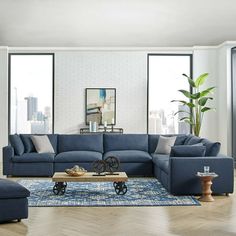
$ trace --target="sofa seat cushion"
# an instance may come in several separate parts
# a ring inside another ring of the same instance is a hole
[[[55,158],[55,162],[65,163],[72,162],[84,162],[82,163],[88,162],[92,162],[96,160],[102,160],[102,155],[100,152],[88,151],[70,151],[66,152],[63,152],[58,154]]]
[[[49,153],[36,153],[32,152],[34,153],[24,153],[24,154],[20,156],[16,156],[12,157],[12,161],[14,162],[21,163],[52,163],[54,162],[54,158],[55,154]]]
[[[169,172],[169,155],[161,154],[154,154],[156,153],[152,154],[151,155],[153,159],[154,164],[156,165],[162,170],[166,173],[168,174]]]
[[[24,198],[29,197],[30,193],[26,188],[16,182],[5,179],[0,179],[0,199],[5,199],[20,198]]]
[[[105,159],[106,157],[113,156],[117,157],[120,161],[122,163],[143,163],[150,162],[152,161],[152,157],[148,153],[144,151],[134,150],[121,150],[119,151],[110,151],[105,153],[103,158]]]

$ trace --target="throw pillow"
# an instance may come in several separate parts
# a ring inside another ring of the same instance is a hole
[[[169,137],[161,136],[160,136],[158,142],[155,152],[155,153],[160,154],[170,154],[171,149],[172,145],[173,147],[176,139],[176,136]]]
[[[31,139],[31,135],[29,134],[20,134],[20,136],[23,142],[25,150],[25,153],[35,152],[36,151]]]
[[[16,135],[10,135],[9,138],[11,144],[14,149],[15,154],[19,156],[23,154],[24,152],[24,145],[19,135],[15,134]]]
[[[55,152],[47,135],[33,135],[32,134],[31,139],[34,145],[37,152],[40,153],[55,153]]]
[[[206,145],[206,151],[205,156],[216,156],[218,155],[220,151],[221,143],[217,142],[212,142],[206,139],[203,139],[202,142],[205,147]]]
[[[188,142],[184,144],[188,145],[193,145],[201,142],[203,139],[196,136],[192,136],[188,141]]]
[[[170,157],[201,157],[205,156],[206,148],[205,146],[201,145],[180,145],[178,146],[173,146],[171,149]]]

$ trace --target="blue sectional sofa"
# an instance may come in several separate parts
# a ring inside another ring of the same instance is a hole
[[[43,153],[41,154],[37,153],[31,140],[30,135],[21,134],[9,136],[12,144],[3,148],[3,174],[9,176],[52,176],[54,172],[63,171],[67,168],[70,168],[77,164],[92,172],[92,163],[96,160],[101,160],[109,156],[117,156],[120,160],[121,166],[121,170],[126,172],[130,176],[155,176],[170,193],[178,195],[181,194],[197,194],[201,193],[200,181],[196,176],[197,171],[203,171],[204,166],[210,166],[210,170],[215,172],[220,176],[214,180],[213,188],[214,193],[233,193],[234,171],[234,167],[233,158],[218,154],[220,146],[220,144],[211,142],[206,139],[196,137],[192,135],[177,135],[174,146],[185,145],[195,145],[201,143],[206,147],[206,156],[197,157],[187,156],[173,156],[161,154],[156,154],[155,151],[160,135],[134,134],[104,134],[82,135],[58,135],[56,134],[48,135],[50,141],[55,151],[55,154]]]

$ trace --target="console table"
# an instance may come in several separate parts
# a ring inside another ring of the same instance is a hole
[[[117,128],[111,127],[104,129],[103,127],[101,128],[97,128],[99,129],[95,132],[92,132],[88,129],[90,128],[81,128],[80,130],[80,134],[85,134],[100,133],[116,133],[123,134],[123,128]]]

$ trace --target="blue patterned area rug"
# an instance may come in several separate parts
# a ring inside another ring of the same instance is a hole
[[[129,180],[126,184],[128,188],[126,195],[117,195],[114,190],[113,183],[74,183],[71,182],[67,184],[66,194],[62,195],[54,195],[53,190],[54,183],[49,180],[19,180],[18,182],[30,190],[31,194],[29,198],[29,206],[34,207],[62,207],[66,206],[87,207],[110,206],[108,207],[133,206],[199,206],[200,204],[196,198],[189,196],[174,196],[168,193],[164,187],[154,178],[129,178]]]

